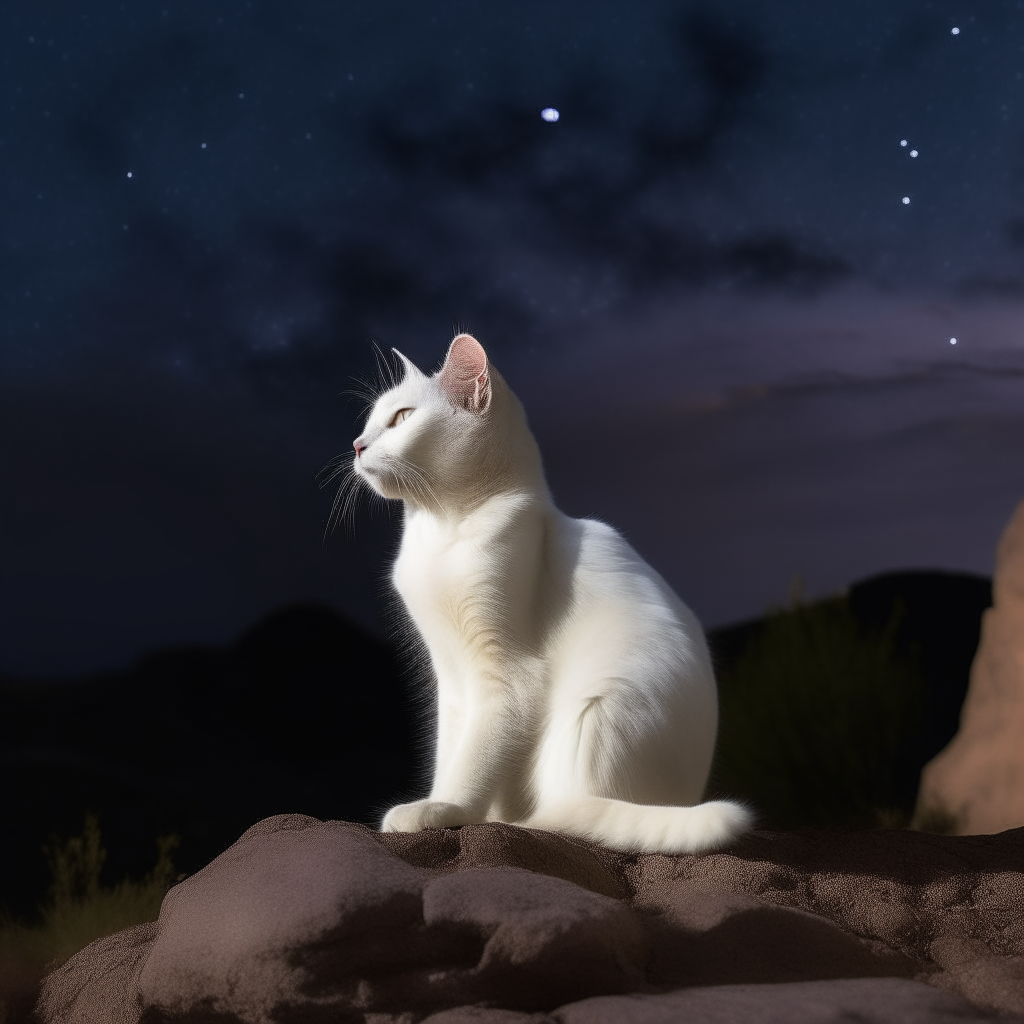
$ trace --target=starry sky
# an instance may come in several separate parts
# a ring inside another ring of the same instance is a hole
[[[580,2],[100,0],[4,0],[0,5],[0,232],[0,500],[0,674],[51,678],[119,668],[153,647],[227,642],[261,615],[290,601],[324,601],[380,633],[387,604],[386,565],[401,525],[397,511],[363,509],[354,534],[321,539],[331,502],[313,475],[356,437],[362,404],[346,392],[378,374],[375,345],[435,369],[455,329],[473,330],[526,406],[560,507],[616,524],[710,627],[763,613],[799,574],[814,597],[876,572],[917,567],[990,573],[996,539],[1024,490],[1024,4],[1013,2]]]

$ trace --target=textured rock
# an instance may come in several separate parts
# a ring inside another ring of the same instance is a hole
[[[984,614],[979,648],[973,663],[959,730],[948,746],[924,767],[918,803],[919,821],[948,819],[948,827],[958,835],[992,833],[1024,825],[1024,502],[1020,503],[1006,528],[997,549],[993,591],[994,605]]]
[[[167,893],[158,922],[98,940],[48,976],[37,1010],[45,1024],[322,1024],[353,1021],[507,1024],[692,1021],[792,1022],[799,1024],[856,1019],[880,1024],[990,1020],[995,1012],[1024,1013],[1024,829],[993,837],[943,837],[907,832],[754,833],[729,851],[701,856],[621,855],[578,840],[496,824],[404,834],[379,834],[360,826],[287,814],[258,823],[221,856]]]
[[[958,1024],[985,1019],[956,999],[914,982],[895,979],[874,979],[763,985],[735,985],[680,990],[666,994],[617,996],[589,999],[562,1007],[550,1014],[534,1015],[467,1007],[431,1015],[422,1024],[891,1024]]]

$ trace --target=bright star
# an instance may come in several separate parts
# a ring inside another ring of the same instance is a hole
[[[552,107],[546,107],[541,112],[542,119],[549,123],[556,123],[560,118],[560,112],[556,109]]]

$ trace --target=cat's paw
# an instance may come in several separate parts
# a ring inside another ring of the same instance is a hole
[[[382,821],[381,830],[393,832],[416,832],[428,828],[441,828],[469,824],[479,820],[463,808],[453,803],[424,799],[404,804],[398,805],[389,810]]]

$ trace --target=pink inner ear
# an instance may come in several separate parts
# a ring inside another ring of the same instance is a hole
[[[476,339],[467,334],[460,334],[452,342],[440,375],[441,386],[452,402],[465,408],[478,410],[486,406],[489,396],[489,381],[486,352]]]

